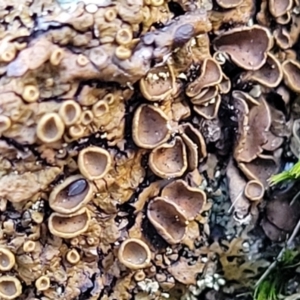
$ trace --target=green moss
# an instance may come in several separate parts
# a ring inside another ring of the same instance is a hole
[[[277,265],[267,277],[267,278],[260,283],[255,290],[253,298],[255,300],[276,300],[283,299],[279,297],[282,293],[284,289],[284,285],[288,282],[288,280],[292,278],[292,274],[294,274],[294,270],[298,265],[299,256],[299,252],[294,250],[286,249],[283,254],[280,261],[278,261]]]
[[[284,171],[278,174],[272,175],[269,180],[270,184],[273,185],[277,184],[281,182],[298,179],[300,176],[300,161],[298,161],[292,168],[286,171]]]

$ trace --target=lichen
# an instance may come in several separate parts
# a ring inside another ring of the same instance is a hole
[[[228,280],[247,279],[249,270],[257,275],[258,265],[248,261],[239,264],[241,242],[238,238],[226,243],[228,250],[212,237],[209,220],[213,194],[220,178],[228,181],[233,220],[240,224],[248,224],[257,219],[257,206],[263,201],[269,185],[268,177],[280,169],[284,142],[293,134],[293,152],[297,153],[298,128],[289,110],[295,94],[299,92],[299,64],[294,47],[299,35],[299,16],[295,12],[296,4],[291,1],[261,3],[261,7],[255,7],[255,1],[195,1],[181,0],[59,1],[45,0],[19,1],[13,0],[0,3],[0,199],[0,247],[1,261],[0,296],[4,299],[132,299],[180,299],[179,291],[196,296],[206,287],[218,289]],[[222,266],[224,279],[216,276],[217,260]],[[271,222],[264,220],[263,229]]]

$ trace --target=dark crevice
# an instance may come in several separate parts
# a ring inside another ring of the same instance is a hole
[[[171,2],[168,2],[168,7],[171,13],[172,12],[174,15],[174,17],[181,16],[179,15],[184,15],[185,13],[185,12],[179,3],[173,1],[169,1]]]
[[[160,22],[156,22],[151,25],[156,29],[160,29],[164,28],[164,23]]]
[[[268,103],[276,109],[284,113],[286,120],[289,118],[289,113],[288,115],[287,107],[281,96],[282,95],[280,95],[273,91],[272,91],[266,95],[266,99]]]
[[[148,218],[144,218],[142,224],[143,233],[146,239],[150,242],[153,247],[159,251],[160,251],[167,248],[168,244],[157,232],[156,230]]]
[[[91,287],[87,287],[85,291],[81,292],[80,296],[76,299],[80,300],[84,300],[88,299],[91,295],[92,290],[93,292],[94,285],[94,283]],[[95,282],[97,274],[98,273],[94,273],[91,277],[90,280],[92,283]]]

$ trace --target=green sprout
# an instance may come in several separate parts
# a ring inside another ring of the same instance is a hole
[[[278,262],[275,269],[255,288],[253,299],[256,300],[279,300],[284,288],[284,286],[288,279],[291,278],[291,274],[293,274],[293,270],[299,265],[298,260],[299,256],[299,252],[295,250],[285,249],[285,250],[281,258]]]
[[[255,291],[254,298],[256,300],[277,300],[278,298],[279,293],[280,295],[281,286],[276,279],[271,280],[269,279],[265,279],[259,286]]]
[[[271,186],[279,183],[284,181],[295,180],[299,178],[300,176],[300,159],[292,168],[286,171],[284,171],[278,174],[272,175],[269,180]]]

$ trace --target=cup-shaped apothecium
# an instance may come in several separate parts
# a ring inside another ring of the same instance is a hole
[[[187,169],[188,165],[186,147],[181,138],[182,137],[177,137],[169,143],[166,143],[156,148],[150,153],[149,158],[149,166],[153,172],[153,173],[162,178],[173,178],[177,177],[182,176]]]
[[[34,251],[36,246],[36,242],[31,240],[26,241],[23,245],[23,251],[27,253],[33,252]]]
[[[44,291],[49,289],[50,285],[50,279],[49,277],[44,275],[40,277],[36,280],[35,285],[38,291]]]
[[[1,299],[10,300],[15,299],[21,295],[22,291],[22,287],[21,283],[16,277],[10,276],[0,276],[0,297]]]
[[[74,125],[80,119],[82,111],[80,106],[76,101],[72,100],[68,100],[63,102],[59,110],[59,114],[65,125],[68,126]]]
[[[299,62],[295,60],[290,59],[285,61],[284,62],[282,65],[284,81],[287,86],[295,92],[299,93],[300,91],[300,64]]]
[[[263,185],[260,181],[255,180],[251,180],[249,181],[248,181],[245,187],[244,193],[247,198],[252,201],[258,201],[262,199],[264,195],[265,189]]]
[[[48,224],[50,232],[54,235],[62,238],[66,238],[66,239],[75,237],[81,234],[86,231],[89,225],[90,221],[90,213],[87,208],[83,208],[75,213],[68,215],[57,213],[52,213],[49,218]]]
[[[206,195],[203,191],[198,188],[193,188],[189,186],[185,181],[181,180],[176,180],[164,187],[162,191],[162,197],[167,199],[176,205],[178,209],[186,218],[186,219],[190,220],[195,219],[196,215],[200,213],[206,201]]]
[[[25,85],[22,93],[22,97],[25,101],[30,103],[32,102],[36,102],[39,98],[40,93],[38,87],[34,85]]]
[[[118,252],[118,257],[121,263],[125,265],[127,267],[131,269],[141,269],[149,266],[150,265],[151,255],[150,249],[146,243],[139,239],[134,238],[130,238],[126,240],[121,244],[121,245]]]
[[[15,257],[13,253],[8,249],[3,247],[0,247],[0,271],[8,271],[12,269],[15,264]]]
[[[157,231],[168,243],[173,244],[179,243],[184,237],[186,232],[187,222],[186,218],[182,214],[178,209],[176,205],[162,197],[157,197],[151,201],[148,206],[147,214],[148,218],[153,225]]]
[[[4,115],[0,115],[0,134],[5,131],[11,127],[12,123],[10,118]]]
[[[198,77],[186,87],[186,95],[189,97],[194,97],[198,95],[205,88],[219,84],[222,80],[223,76],[221,68],[217,61],[211,58],[206,58],[208,59],[205,59],[201,67],[201,73],[199,77]]]
[[[226,31],[220,34],[214,41],[214,46],[215,50],[227,53],[230,57],[233,62],[238,66],[246,70],[258,70],[266,62],[268,50],[272,47],[272,39],[269,31],[264,27],[258,25],[254,25],[251,27],[241,27]]]
[[[47,113],[40,119],[37,125],[37,136],[42,142],[47,143],[51,143],[56,142],[61,139],[63,135],[65,130],[65,127],[64,123],[58,114],[54,113]]]
[[[181,125],[180,130],[181,137],[185,144],[187,149],[188,169],[190,171],[192,171],[198,167],[199,162],[200,162],[207,156],[206,145],[205,141],[201,133],[193,127],[190,123],[186,123],[186,124]]]
[[[67,261],[72,264],[77,264],[79,262],[80,258],[80,256],[77,250],[75,249],[73,249],[69,251],[66,256]]]
[[[82,150],[81,150],[78,156],[78,166],[81,173],[85,177],[90,180],[95,180],[103,178],[107,173],[110,169],[112,162],[111,156],[109,152],[102,148],[95,146],[90,146]]]
[[[77,211],[90,201],[93,195],[93,189],[91,183],[86,180],[83,176],[79,175],[75,175],[67,178],[63,183],[56,186],[52,191],[49,197],[49,204],[51,208],[55,211],[59,213],[65,214],[69,214],[73,213]]]
[[[142,148],[149,149],[153,149],[159,145],[165,142],[169,139],[170,135],[170,131],[168,127],[168,119],[164,112],[160,109],[154,106],[145,104],[140,106],[136,111],[134,115],[133,121],[132,134],[133,139],[136,145]]]
[[[63,59],[65,54],[63,49],[59,48],[57,49],[55,49],[52,53],[50,57],[50,63],[55,66],[59,65],[62,60]]]
[[[147,100],[152,101],[162,101],[167,99],[172,93],[175,89],[175,78],[173,68],[169,65],[165,66],[154,67],[150,70],[147,75],[140,80],[140,90],[143,95]]]

